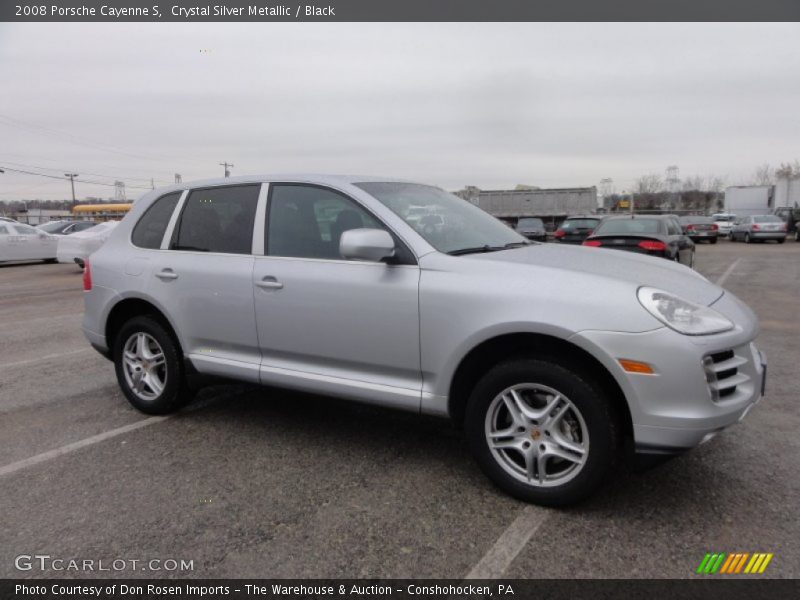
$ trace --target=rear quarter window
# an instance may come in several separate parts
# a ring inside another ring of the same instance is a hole
[[[149,249],[156,249],[160,248],[168,223],[182,192],[174,192],[158,198],[145,212],[134,228],[131,239],[132,243],[137,247]]]

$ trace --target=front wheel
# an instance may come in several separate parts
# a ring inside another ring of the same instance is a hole
[[[118,382],[124,394],[134,407],[147,414],[168,414],[178,409],[191,399],[191,393],[185,381],[183,365],[179,347],[172,337],[157,320],[147,316],[140,316],[131,319],[123,325],[115,339],[113,347],[113,355]]]
[[[493,368],[479,381],[468,402],[465,427],[471,450],[482,470],[499,488],[519,499],[543,505],[556,506],[574,503],[586,497],[599,485],[613,464],[617,454],[617,429],[611,416],[608,400],[591,381],[578,372],[548,361],[532,358],[508,361]]]

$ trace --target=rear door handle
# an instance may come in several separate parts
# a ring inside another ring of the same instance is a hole
[[[285,286],[280,282],[278,282],[276,278],[271,276],[267,276],[260,281],[255,284],[256,286],[266,290],[280,290]]]
[[[155,274],[157,278],[164,280],[173,280],[178,278],[178,274],[174,273],[171,269],[165,269],[160,272]]]

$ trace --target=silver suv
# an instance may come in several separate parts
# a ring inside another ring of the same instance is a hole
[[[463,429],[479,465],[498,486],[518,498],[549,505],[567,504],[585,496],[601,482],[624,446],[648,454],[672,454],[695,446],[743,418],[762,395],[766,361],[752,342],[758,331],[757,320],[745,304],[685,266],[636,254],[531,242],[472,204],[432,186],[364,177],[288,176],[218,179],[155,190],[141,198],[86,266],[84,332],[93,346],[114,362],[119,384],[132,405],[148,414],[168,413],[186,404],[205,375],[296,389],[450,418]],[[438,214],[437,227],[426,226],[419,214]]]

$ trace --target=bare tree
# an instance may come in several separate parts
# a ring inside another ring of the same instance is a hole
[[[695,175],[684,178],[682,185],[683,191],[701,191],[705,189],[705,179],[701,176]]]
[[[800,160],[796,160],[792,163],[782,163],[780,168],[776,169],[775,174],[776,178],[790,178],[788,179],[800,178]]]
[[[752,178],[752,185],[770,185],[774,184],[774,175],[772,169],[768,163],[765,163],[756,168]]]
[[[726,178],[724,177],[713,175],[708,175],[706,179],[705,190],[706,191],[718,193],[722,192],[726,186]]]
[[[634,188],[636,193],[656,193],[662,190],[664,186],[661,176],[657,174],[646,174],[635,180]]]

